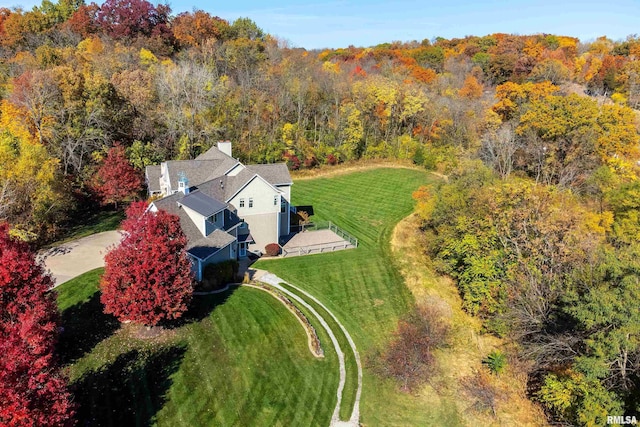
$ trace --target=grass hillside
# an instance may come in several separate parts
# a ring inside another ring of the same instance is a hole
[[[220,295],[196,298],[196,304],[182,325],[153,338],[139,338],[144,331],[129,325],[122,327],[110,317],[102,314],[98,298],[97,285],[102,268],[85,274],[56,288],[65,329],[61,346],[71,380],[76,402],[80,404],[79,425],[147,425],[152,424],[177,426],[244,425],[328,425],[336,399],[335,394],[338,379],[336,355],[328,350],[325,359],[314,359],[307,346],[307,337],[299,323],[282,304],[262,291],[249,288],[240,288]],[[328,342],[328,338],[320,333],[322,342]]]
[[[381,168],[361,171],[349,174],[295,181],[292,191],[293,203],[297,205],[312,205],[314,212],[313,220],[329,220],[359,238],[359,249],[310,256],[260,261],[255,267],[269,270],[318,297],[343,323],[354,339],[363,359],[385,345],[396,326],[397,320],[414,305],[413,297],[407,288],[390,252],[390,235],[396,223],[413,211],[412,191],[435,178],[423,171],[411,169]],[[399,393],[395,384],[380,379],[365,368],[361,409],[363,425],[458,425],[459,417],[445,408],[433,411],[424,407],[422,401],[411,395]]]

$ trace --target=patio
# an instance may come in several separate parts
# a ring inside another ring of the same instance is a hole
[[[319,253],[332,252],[338,250],[357,248],[357,242],[337,230],[329,229],[322,229],[313,231],[307,230],[287,236],[283,239],[285,243],[282,246],[282,257],[286,257],[306,255]],[[339,233],[344,235],[342,236],[337,233]]]

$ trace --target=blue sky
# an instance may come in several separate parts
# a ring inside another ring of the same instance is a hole
[[[251,18],[265,31],[288,41],[290,45],[311,49],[327,47],[366,46],[397,40],[403,41],[431,39],[437,36],[448,38],[490,34],[497,32],[520,34],[551,33],[559,35],[575,36],[586,42],[604,34],[615,40],[625,38],[630,34],[640,33],[640,1],[627,0],[607,2],[590,0],[544,0],[535,2],[516,0],[497,0],[367,1],[313,0],[304,3],[283,0],[261,1],[230,1],[208,2],[189,0],[168,0],[174,14],[198,8],[231,21],[242,16]],[[9,7],[20,5],[27,9],[41,2],[30,0],[0,0],[0,6]]]

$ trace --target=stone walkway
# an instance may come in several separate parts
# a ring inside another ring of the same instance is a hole
[[[336,426],[355,427],[359,426],[359,409],[362,387],[362,369],[358,351],[353,340],[347,330],[331,311],[315,297],[307,292],[287,282],[275,275],[266,271],[256,270],[253,275],[256,280],[266,283],[283,292],[298,302],[310,311],[318,320],[327,332],[336,350],[339,362],[339,372],[340,376],[337,394],[337,402],[331,420],[330,426]],[[339,415],[342,398],[342,394],[346,378],[346,368],[344,359],[344,355],[335,335],[323,317],[319,315],[316,310],[298,295],[281,286],[280,283],[284,283],[309,299],[324,309],[332,318],[341,329],[348,341],[355,358],[358,372],[358,382],[355,401],[349,421],[340,421]]]
[[[63,283],[90,270],[104,266],[104,257],[109,247],[119,243],[122,237],[119,231],[107,231],[66,243],[59,246],[42,251],[38,255],[38,259],[44,261],[45,268],[50,271],[54,280],[54,287],[58,286]]]

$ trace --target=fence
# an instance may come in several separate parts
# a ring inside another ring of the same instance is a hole
[[[358,239],[353,236],[349,233],[335,225],[330,221],[325,222],[320,222],[305,224],[298,226],[293,226],[291,230],[296,229],[301,232],[308,231],[329,230],[344,240],[332,242],[326,242],[288,248],[281,246],[282,252],[282,257],[301,255],[306,255],[314,253],[318,253],[331,252],[337,250],[352,248],[357,248],[358,244]]]
[[[354,247],[358,247],[358,239],[352,235],[331,222],[332,221],[320,221],[322,222],[317,222],[299,225],[292,225],[289,229],[293,232],[315,231],[318,230],[329,229],[345,240],[352,244]]]

